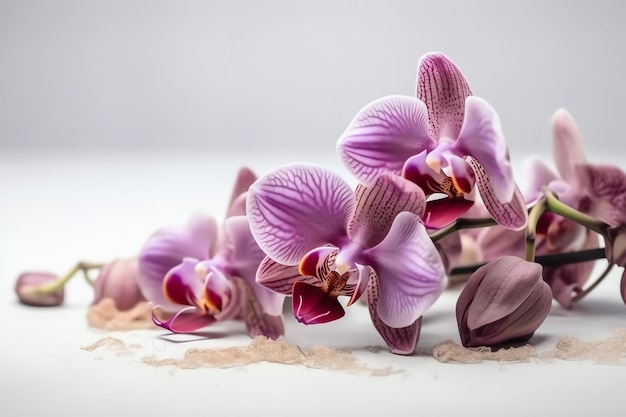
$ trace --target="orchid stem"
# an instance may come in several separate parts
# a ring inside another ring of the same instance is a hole
[[[589,286],[573,297],[571,301],[576,302],[580,300],[590,293],[596,287],[607,277],[609,273],[612,269],[614,265],[613,263],[609,263],[601,275]]]
[[[609,226],[609,225],[571,207],[560,201],[554,192],[544,187],[544,194],[547,210],[573,221],[586,227],[602,235]]]
[[[103,267],[103,264],[95,263],[79,262],[63,276],[53,282],[33,288],[33,294],[42,295],[53,293],[61,288],[80,271],[82,271],[87,282],[93,286],[93,280],[88,275],[88,270],[93,269],[99,269]]]
[[[430,234],[431,240],[435,243],[440,240],[449,235],[459,230],[465,229],[478,228],[492,226],[497,225],[497,222],[492,218],[458,218],[453,222],[446,226]]]
[[[536,242],[536,228],[540,218],[547,208],[546,197],[541,197],[531,209],[528,216],[528,221],[525,238],[525,259],[530,262],[535,262]]]

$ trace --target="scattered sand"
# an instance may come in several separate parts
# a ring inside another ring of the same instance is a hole
[[[132,309],[125,311],[117,310],[114,300],[110,298],[103,298],[100,302],[89,307],[87,314],[87,320],[90,326],[100,329],[109,331],[116,330],[130,330],[152,328],[155,326],[152,320],[152,308],[149,303],[142,301],[135,305]]]

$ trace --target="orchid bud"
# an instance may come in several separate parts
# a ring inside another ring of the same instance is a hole
[[[139,302],[145,299],[138,285],[138,276],[139,272],[137,259],[117,259],[103,266],[95,282],[95,293],[94,304],[99,303],[102,299],[107,298],[113,299],[118,310],[123,311],[131,309]]]
[[[23,304],[34,306],[58,306],[62,304],[64,299],[64,290],[63,286],[58,288],[50,287],[51,291],[44,288],[49,286],[59,279],[57,276],[51,273],[39,272],[24,272],[17,278],[15,286],[15,291],[18,297],[19,301]]]
[[[479,268],[468,280],[459,297],[456,307],[457,321],[462,344],[466,347],[511,345],[529,340],[548,315],[551,305],[552,295],[550,287],[542,280],[542,268],[539,264],[526,261],[518,257],[510,256],[503,256]]]

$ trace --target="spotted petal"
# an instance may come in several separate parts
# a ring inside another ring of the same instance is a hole
[[[465,99],[472,93],[465,77],[458,67],[446,56],[440,53],[428,53],[421,57],[418,64],[417,85],[417,97],[427,105],[431,137],[438,141],[443,138],[453,140],[458,137],[464,117]]]
[[[139,256],[139,269],[138,284],[147,300],[160,306],[165,310],[171,312],[178,311],[178,307],[167,300],[162,293],[163,280],[168,272],[174,267],[178,265],[187,257],[203,260],[209,256],[209,252],[217,237],[217,225],[214,219],[207,216],[195,215],[187,223],[181,226],[174,226],[163,228],[150,237],[141,250]]]
[[[370,248],[380,243],[387,234],[397,214],[404,211],[413,213],[421,217],[424,212],[426,201],[424,193],[420,187],[410,181],[398,176],[390,174],[384,174],[376,178],[375,182],[370,186],[359,185],[355,191],[356,199],[356,205],[355,212],[349,224],[348,234],[352,240],[359,243],[365,248]]]
[[[459,156],[471,155],[484,169],[497,199],[503,203],[509,202],[513,197],[515,185],[508,149],[501,127],[500,120],[494,109],[483,99],[476,97],[468,97],[466,101],[465,116],[462,128],[454,147]]]
[[[317,276],[311,275],[302,275],[300,274],[298,265],[285,265],[278,263],[267,256],[261,263],[257,272],[256,282],[260,285],[279,294],[292,295],[293,283],[302,281],[314,285],[320,285],[321,281]]]
[[[416,215],[404,212],[398,215],[393,224],[387,237],[377,246],[366,252],[372,259],[371,265],[376,272],[380,285],[380,295],[377,306],[377,314],[388,327],[401,328],[412,325],[437,299],[445,287],[445,269],[439,253],[430,238],[424,226]]]
[[[382,173],[391,173],[400,175],[404,161],[413,155],[432,148],[434,144],[428,133],[428,116],[426,106],[423,102],[412,97],[400,96],[386,96],[369,104],[359,112],[338,141],[337,146],[339,154],[349,171],[361,182],[368,184]]]
[[[370,279],[367,287],[368,305],[371,319],[376,329],[393,353],[407,355],[413,353],[420,334],[422,322],[422,317],[420,317],[414,322],[406,327],[398,328],[391,327],[381,320],[377,312],[377,308],[380,290],[378,278],[375,274]]]
[[[261,248],[269,257],[280,263],[287,265],[296,265],[304,255],[311,249],[329,244],[339,245],[346,240],[346,226],[353,209],[354,201],[353,192],[349,185],[339,176],[319,166],[304,164],[293,164],[278,169],[257,180],[251,187],[248,195],[247,210],[251,230],[254,237]]]

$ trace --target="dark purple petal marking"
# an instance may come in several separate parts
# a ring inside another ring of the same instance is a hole
[[[196,273],[195,268],[197,261],[187,258],[182,263],[171,270],[165,277],[163,281],[163,294],[168,301],[181,305],[199,306],[198,302],[202,298],[203,290],[203,279]]]
[[[465,109],[465,99],[472,93],[465,77],[458,67],[446,56],[440,53],[430,53],[423,56],[418,64],[417,87],[417,98],[426,104],[428,111],[430,136],[437,141],[445,137],[454,141],[458,136],[463,122]]]
[[[330,246],[326,246],[324,247],[316,248],[307,253],[301,260],[299,266],[299,271],[301,275],[311,275],[322,279],[328,276],[330,272],[335,269],[335,262],[340,249]]]
[[[336,320],[344,316],[345,312],[343,308],[336,297],[331,295],[322,288],[308,284],[304,282],[296,282],[293,287],[293,310],[295,318],[301,323],[306,324],[321,324]]]
[[[319,286],[321,285],[321,280],[317,276],[311,275],[302,275],[300,274],[298,265],[284,265],[276,262],[267,256],[261,263],[257,272],[256,282],[260,285],[275,292],[286,295],[292,295],[293,284],[300,281]]]
[[[445,226],[456,220],[468,211],[473,206],[474,201],[466,199],[467,196],[462,195],[455,197],[448,197],[437,199],[427,201],[426,207],[426,211],[423,217],[423,221],[426,226],[433,229],[437,229]]]
[[[364,248],[370,248],[378,244],[384,239],[397,215],[402,212],[411,212],[421,217],[424,212],[426,201],[424,193],[417,185],[401,177],[389,174],[385,174],[378,177],[375,182],[370,186],[359,185],[356,190],[356,210],[348,226],[348,234],[353,241],[357,242]]]
[[[152,319],[155,325],[175,333],[190,333],[215,323],[216,319],[212,316],[201,314],[196,307],[188,307],[182,309],[165,321],[156,316],[155,312],[153,309]]]

